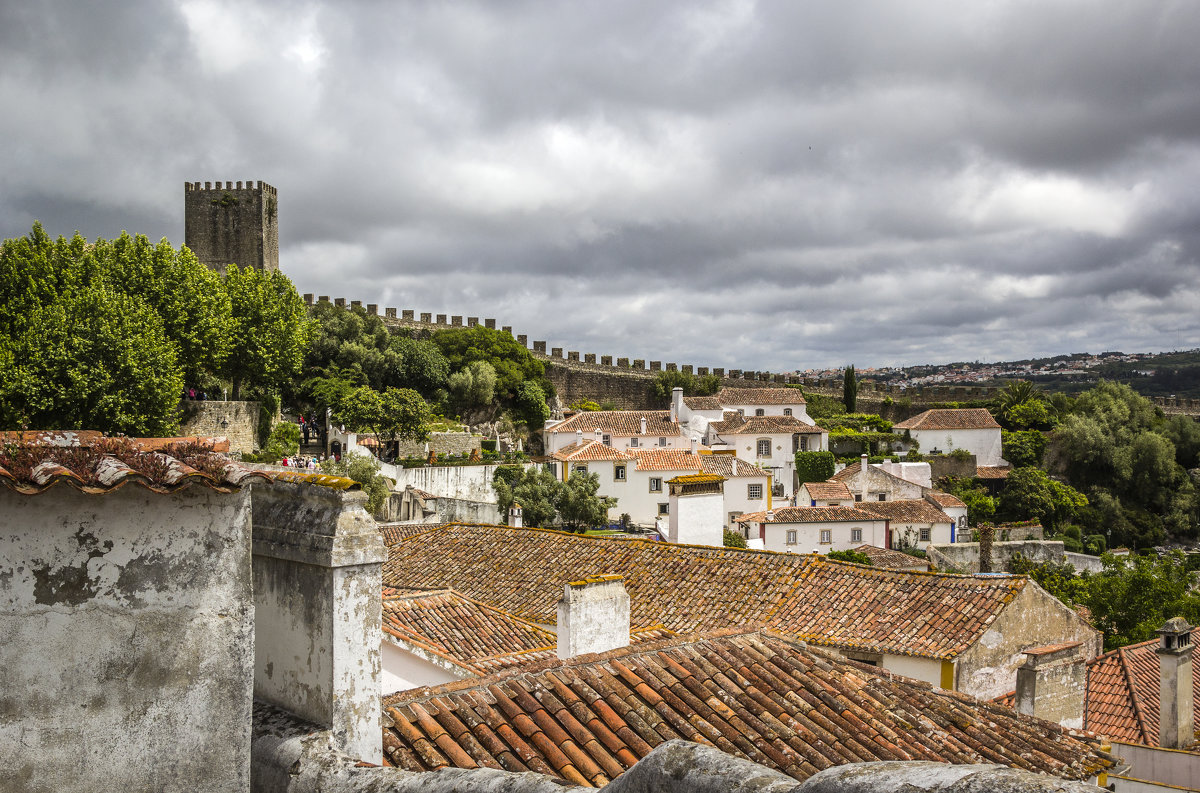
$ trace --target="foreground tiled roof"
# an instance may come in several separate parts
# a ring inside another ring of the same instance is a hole
[[[575,442],[556,451],[551,455],[554,459],[567,462],[600,461],[623,461],[631,459],[628,454],[598,441],[589,439],[582,442]]]
[[[800,389],[785,388],[736,388],[728,387],[720,389],[716,397],[718,403],[723,406],[738,405],[784,405],[805,404],[805,400]]]
[[[768,476],[767,472],[746,461],[729,454],[700,455],[704,471],[708,473],[717,474],[726,478],[738,478],[742,477],[759,478],[764,478]]]
[[[592,434],[598,429],[605,433],[617,436],[677,436],[681,433],[678,423],[670,421],[670,411],[583,411],[550,428],[547,432],[560,433],[582,431],[587,435]],[[641,420],[644,416],[647,421],[647,430],[643,433],[641,429]]]
[[[1085,728],[1114,740],[1157,746],[1159,737],[1160,675],[1159,659],[1155,651],[1160,640],[1156,639],[1119,648],[1092,659],[1088,664]],[[1193,660],[1193,697],[1200,695],[1200,664]],[[1194,710],[1200,713],[1200,702],[1194,702]]]
[[[598,573],[623,575],[631,600],[631,624],[636,627],[663,626],[678,633],[742,626],[769,626],[816,643],[938,658],[953,658],[975,642],[1028,581],[1022,576],[975,577],[943,574],[894,572],[834,561],[821,556],[684,545],[636,539],[617,541],[546,530],[452,524],[391,545],[383,576],[385,586],[453,589],[540,624],[554,624],[564,583]]]
[[[111,438],[88,432],[15,433],[16,439],[0,446],[0,483],[21,494],[39,494],[63,482],[88,494],[107,493],[133,483],[159,493],[169,493],[196,484],[221,492],[232,492],[256,480],[269,480],[271,475],[244,467],[213,451],[210,444],[182,441],[167,444],[157,450],[143,439]]]
[[[813,500],[844,500],[853,501],[853,495],[847,485],[840,481],[830,481],[826,482],[809,482],[802,485]]]
[[[666,740],[683,739],[709,745],[803,780],[825,768],[847,763],[881,760],[925,760],[956,763],[996,763],[1071,779],[1086,779],[1112,763],[1062,727],[872,667],[845,661],[769,633],[740,634],[681,638],[502,672],[491,677],[399,693],[385,698],[384,754],[387,763],[413,771],[480,767],[546,774],[580,786],[602,787]]]
[[[986,408],[962,408],[960,409],[931,409],[898,423],[893,424],[893,430],[956,430],[979,429],[1002,429]]]
[[[413,645],[455,665],[465,672],[477,676],[501,669],[528,664],[557,657],[557,637],[555,633],[504,611],[449,589],[428,591],[385,588],[382,616],[382,628],[385,633],[404,644]],[[659,640],[674,635],[660,625],[631,632],[631,643]]]
[[[900,570],[928,569],[929,565],[926,560],[897,551],[865,544],[853,549],[871,559],[871,566],[880,568]]]
[[[632,454],[637,460],[637,471],[699,471],[703,470],[702,456],[692,453],[690,449],[660,448],[632,450]]]
[[[385,545],[389,546],[402,541],[407,538],[445,526],[450,524],[443,523],[379,523],[378,527],[383,538]]]
[[[819,434],[829,432],[818,426],[807,424],[792,416],[747,416],[739,420],[725,421],[719,422],[724,428],[717,431],[723,435],[776,434]]]
[[[799,507],[787,507],[771,510],[772,516],[768,518],[768,510],[744,514],[738,517],[738,522],[750,522],[774,524],[789,523],[809,523],[867,521],[884,520],[855,506],[801,506]]]
[[[857,505],[861,509],[877,517],[900,522],[933,523],[951,523],[952,519],[934,505],[923,499],[903,499],[890,501],[865,501]]]
[[[722,410],[721,402],[714,396],[692,396],[683,398],[684,404],[693,411],[705,411]]]

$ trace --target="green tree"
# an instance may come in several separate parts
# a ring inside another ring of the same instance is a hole
[[[489,362],[477,360],[469,363],[449,377],[449,389],[457,409],[464,411],[490,405],[494,400],[497,381],[496,371]]]
[[[843,388],[843,396],[842,400],[847,413],[854,413],[856,410],[856,403],[858,387],[858,383],[855,374],[855,370],[853,365],[848,365],[844,371]]]
[[[832,550],[828,552],[827,557],[831,559],[865,565],[871,565],[871,559],[864,553],[854,550]]]
[[[656,376],[651,388],[653,398],[660,403],[665,403],[671,399],[674,388],[682,388],[684,396],[706,396],[715,394],[719,390],[721,383],[721,379],[714,375],[708,375],[696,376],[688,372],[676,370],[659,372]]]
[[[944,477],[938,480],[939,487],[945,492],[955,496],[966,504],[968,511],[967,520],[972,527],[993,521],[997,508],[997,499],[993,497],[982,487],[975,484],[973,480],[954,477]]]
[[[321,472],[333,476],[342,476],[359,483],[368,496],[368,500],[365,509],[373,515],[378,514],[392,490],[392,481],[380,473],[378,461],[369,456],[357,454],[347,454],[339,461],[329,458],[321,462]]]
[[[795,455],[795,468],[799,483],[822,482],[827,480],[834,475],[835,459],[831,451],[797,451]]]
[[[547,468],[540,466],[531,466],[510,479],[506,477],[494,477],[493,488],[497,496],[498,508],[503,516],[515,502],[522,506],[524,525],[532,527],[548,526],[554,519],[557,513],[558,495],[562,484]]]
[[[1037,466],[1041,464],[1043,453],[1048,441],[1045,435],[1037,430],[1017,431],[1002,430],[1002,440],[1003,456],[1013,467]]]
[[[520,384],[525,381],[536,381],[548,396],[553,394],[553,388],[545,378],[544,365],[508,333],[477,325],[470,328],[454,328],[439,331],[433,334],[432,339],[447,360],[452,371],[458,371],[475,361],[484,361],[491,365],[496,374],[495,397],[505,403],[511,400]]]
[[[517,389],[513,403],[513,414],[516,419],[533,429],[541,429],[551,413],[546,395],[538,383],[531,381],[524,381]]]
[[[617,498],[596,496],[599,486],[599,475],[575,472],[568,479],[559,489],[555,502],[560,522],[566,530],[581,532],[588,528],[604,526],[608,524],[608,510],[617,505]]]
[[[746,540],[741,533],[727,529],[723,529],[723,547],[746,549],[747,545]]]
[[[261,389],[276,390],[290,384],[291,378],[300,373],[305,351],[312,331],[303,302],[289,279],[279,271],[268,272],[231,265],[225,277],[225,287],[232,303],[233,328],[229,353],[222,368],[223,375],[232,382],[231,397],[239,400],[243,385],[249,383]]]
[[[1086,497],[1070,486],[1052,479],[1042,470],[1031,467],[1014,469],[1009,475],[1000,497],[999,511],[1008,520],[1039,520],[1046,528],[1055,529],[1066,526],[1080,509],[1088,505]]]
[[[382,409],[382,418],[378,425],[378,431],[382,439],[389,442],[399,439],[414,441],[423,441],[429,437],[430,412],[427,404],[417,391],[410,389],[387,388],[379,398]]]
[[[447,387],[450,373],[449,363],[436,344],[430,341],[397,335],[390,341],[390,348],[402,357],[399,371],[400,382],[396,384],[411,388],[417,391],[428,399],[433,397],[439,390]]]

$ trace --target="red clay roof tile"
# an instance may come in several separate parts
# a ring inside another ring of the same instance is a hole
[[[961,408],[959,409],[931,409],[898,423],[893,424],[893,430],[939,430],[1002,429],[986,408]]]

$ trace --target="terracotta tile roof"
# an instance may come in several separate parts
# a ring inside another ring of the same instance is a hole
[[[759,478],[764,478],[768,476],[767,472],[746,461],[729,454],[714,454],[710,455],[699,455],[705,472],[721,475],[726,478],[738,478],[742,477]]]
[[[932,504],[923,499],[904,499],[888,501],[864,501],[857,505],[862,510],[878,517],[894,521],[926,523],[950,523],[953,519]]]
[[[582,443],[575,442],[556,451],[551,455],[554,459],[567,462],[578,461],[624,461],[632,459],[629,454],[592,439],[582,441]]]
[[[986,408],[964,408],[962,409],[931,409],[898,423],[893,424],[893,430],[956,430],[979,429],[1002,429]]]
[[[840,471],[836,472],[829,481],[841,481],[849,483],[853,481],[857,487],[858,475],[861,469],[861,460],[849,464]],[[912,487],[915,483],[893,474],[879,467],[871,466],[871,476],[881,476]]]
[[[995,763],[1070,779],[1085,779],[1113,763],[1061,727],[872,667],[843,660],[776,635],[754,632],[680,638],[500,672],[481,680],[466,680],[384,697],[384,751],[386,763],[413,771],[480,767],[545,774],[580,786],[603,787],[664,741],[679,738],[709,745],[803,780],[825,768],[852,762],[883,760],[926,760],[955,763]]]
[[[865,544],[853,549],[871,558],[871,565],[875,567],[898,570],[928,569],[929,563],[925,560],[897,551]]]
[[[0,483],[21,494],[39,494],[62,482],[88,494],[106,493],[134,483],[158,493],[168,493],[197,484],[221,492],[233,492],[257,479],[267,481],[271,475],[242,466],[202,443],[178,441],[153,450],[156,444],[144,442],[150,439],[111,438],[90,432],[61,432],[12,433],[0,448]]]
[[[975,477],[981,479],[1006,479],[1011,471],[1011,468],[1006,467],[988,466],[977,466]]]
[[[831,480],[824,482],[811,482],[802,484],[811,499],[820,500],[844,500],[853,501],[854,497],[849,488],[844,482]]]
[[[384,584],[395,587],[452,588],[536,623],[551,624],[557,620],[557,605],[564,583],[598,573],[622,575],[631,598],[631,625],[661,625],[679,633],[764,624],[817,643],[951,659],[975,642],[1028,581],[1022,576],[973,577],[943,574],[894,572],[833,561],[825,557],[674,544],[638,539],[618,541],[539,529],[453,524],[392,544],[383,574]]]
[[[577,414],[550,428],[545,432],[560,433],[574,433],[581,429],[586,435],[594,433],[596,429],[614,436],[678,436],[680,432],[679,423],[670,421],[670,411],[586,411]],[[641,429],[641,420],[644,416],[647,421],[647,430],[643,433]]]
[[[721,402],[714,396],[692,396],[683,398],[684,404],[693,411],[703,411],[722,410]]]
[[[444,523],[427,523],[423,524],[407,523],[380,523],[378,526],[385,545],[390,546],[411,537],[449,525]]]
[[[725,435],[768,434],[819,434],[829,432],[818,426],[805,423],[793,416],[751,416],[747,417],[739,417],[740,421],[731,421],[713,422],[723,425],[725,429],[718,429],[719,433]]]
[[[632,450],[632,455],[637,461],[636,470],[659,471],[699,471],[703,470],[702,456],[692,453],[689,449],[659,448]]]
[[[924,494],[925,498],[941,508],[966,508],[966,504],[954,495],[939,491],[931,491]]]
[[[1085,728],[1110,739],[1138,744],[1157,745],[1159,736],[1159,660],[1155,650],[1160,640],[1156,639],[1116,649],[1088,661]],[[1192,662],[1194,698],[1200,695],[1200,663]],[[1194,702],[1194,710],[1200,713],[1200,702]],[[1192,637],[1197,637],[1197,631],[1193,630]]]
[[[737,388],[727,387],[721,389],[715,397],[721,406],[740,405],[788,405],[807,404],[800,389],[786,388]]]
[[[382,631],[402,643],[412,645],[452,663],[471,675],[481,676],[498,670],[557,658],[557,637],[555,633],[490,605],[473,600],[454,590],[399,590],[385,587],[382,616]],[[631,643],[662,640],[675,634],[660,625],[631,631]]]
[[[788,523],[807,523],[857,521],[876,521],[884,519],[853,506],[801,506],[797,507],[787,507],[771,510],[774,517],[767,519],[768,510],[744,514],[738,517],[737,521],[775,524]]]

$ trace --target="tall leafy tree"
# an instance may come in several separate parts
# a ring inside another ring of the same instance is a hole
[[[845,368],[843,382],[843,404],[847,413],[852,413],[856,412],[856,404],[858,385],[855,373],[854,365],[850,365]]]
[[[291,378],[299,374],[312,329],[302,300],[289,279],[279,271],[269,272],[234,266],[230,267],[225,279],[225,287],[231,301],[233,320],[233,328],[229,352],[221,371],[231,382],[233,399],[240,398],[243,386],[248,383],[260,388],[278,390],[288,384]]]
[[[599,475],[575,472],[561,486],[555,503],[563,527],[571,531],[581,531],[588,528],[608,525],[608,510],[617,504],[617,498],[597,496],[599,484]]]

